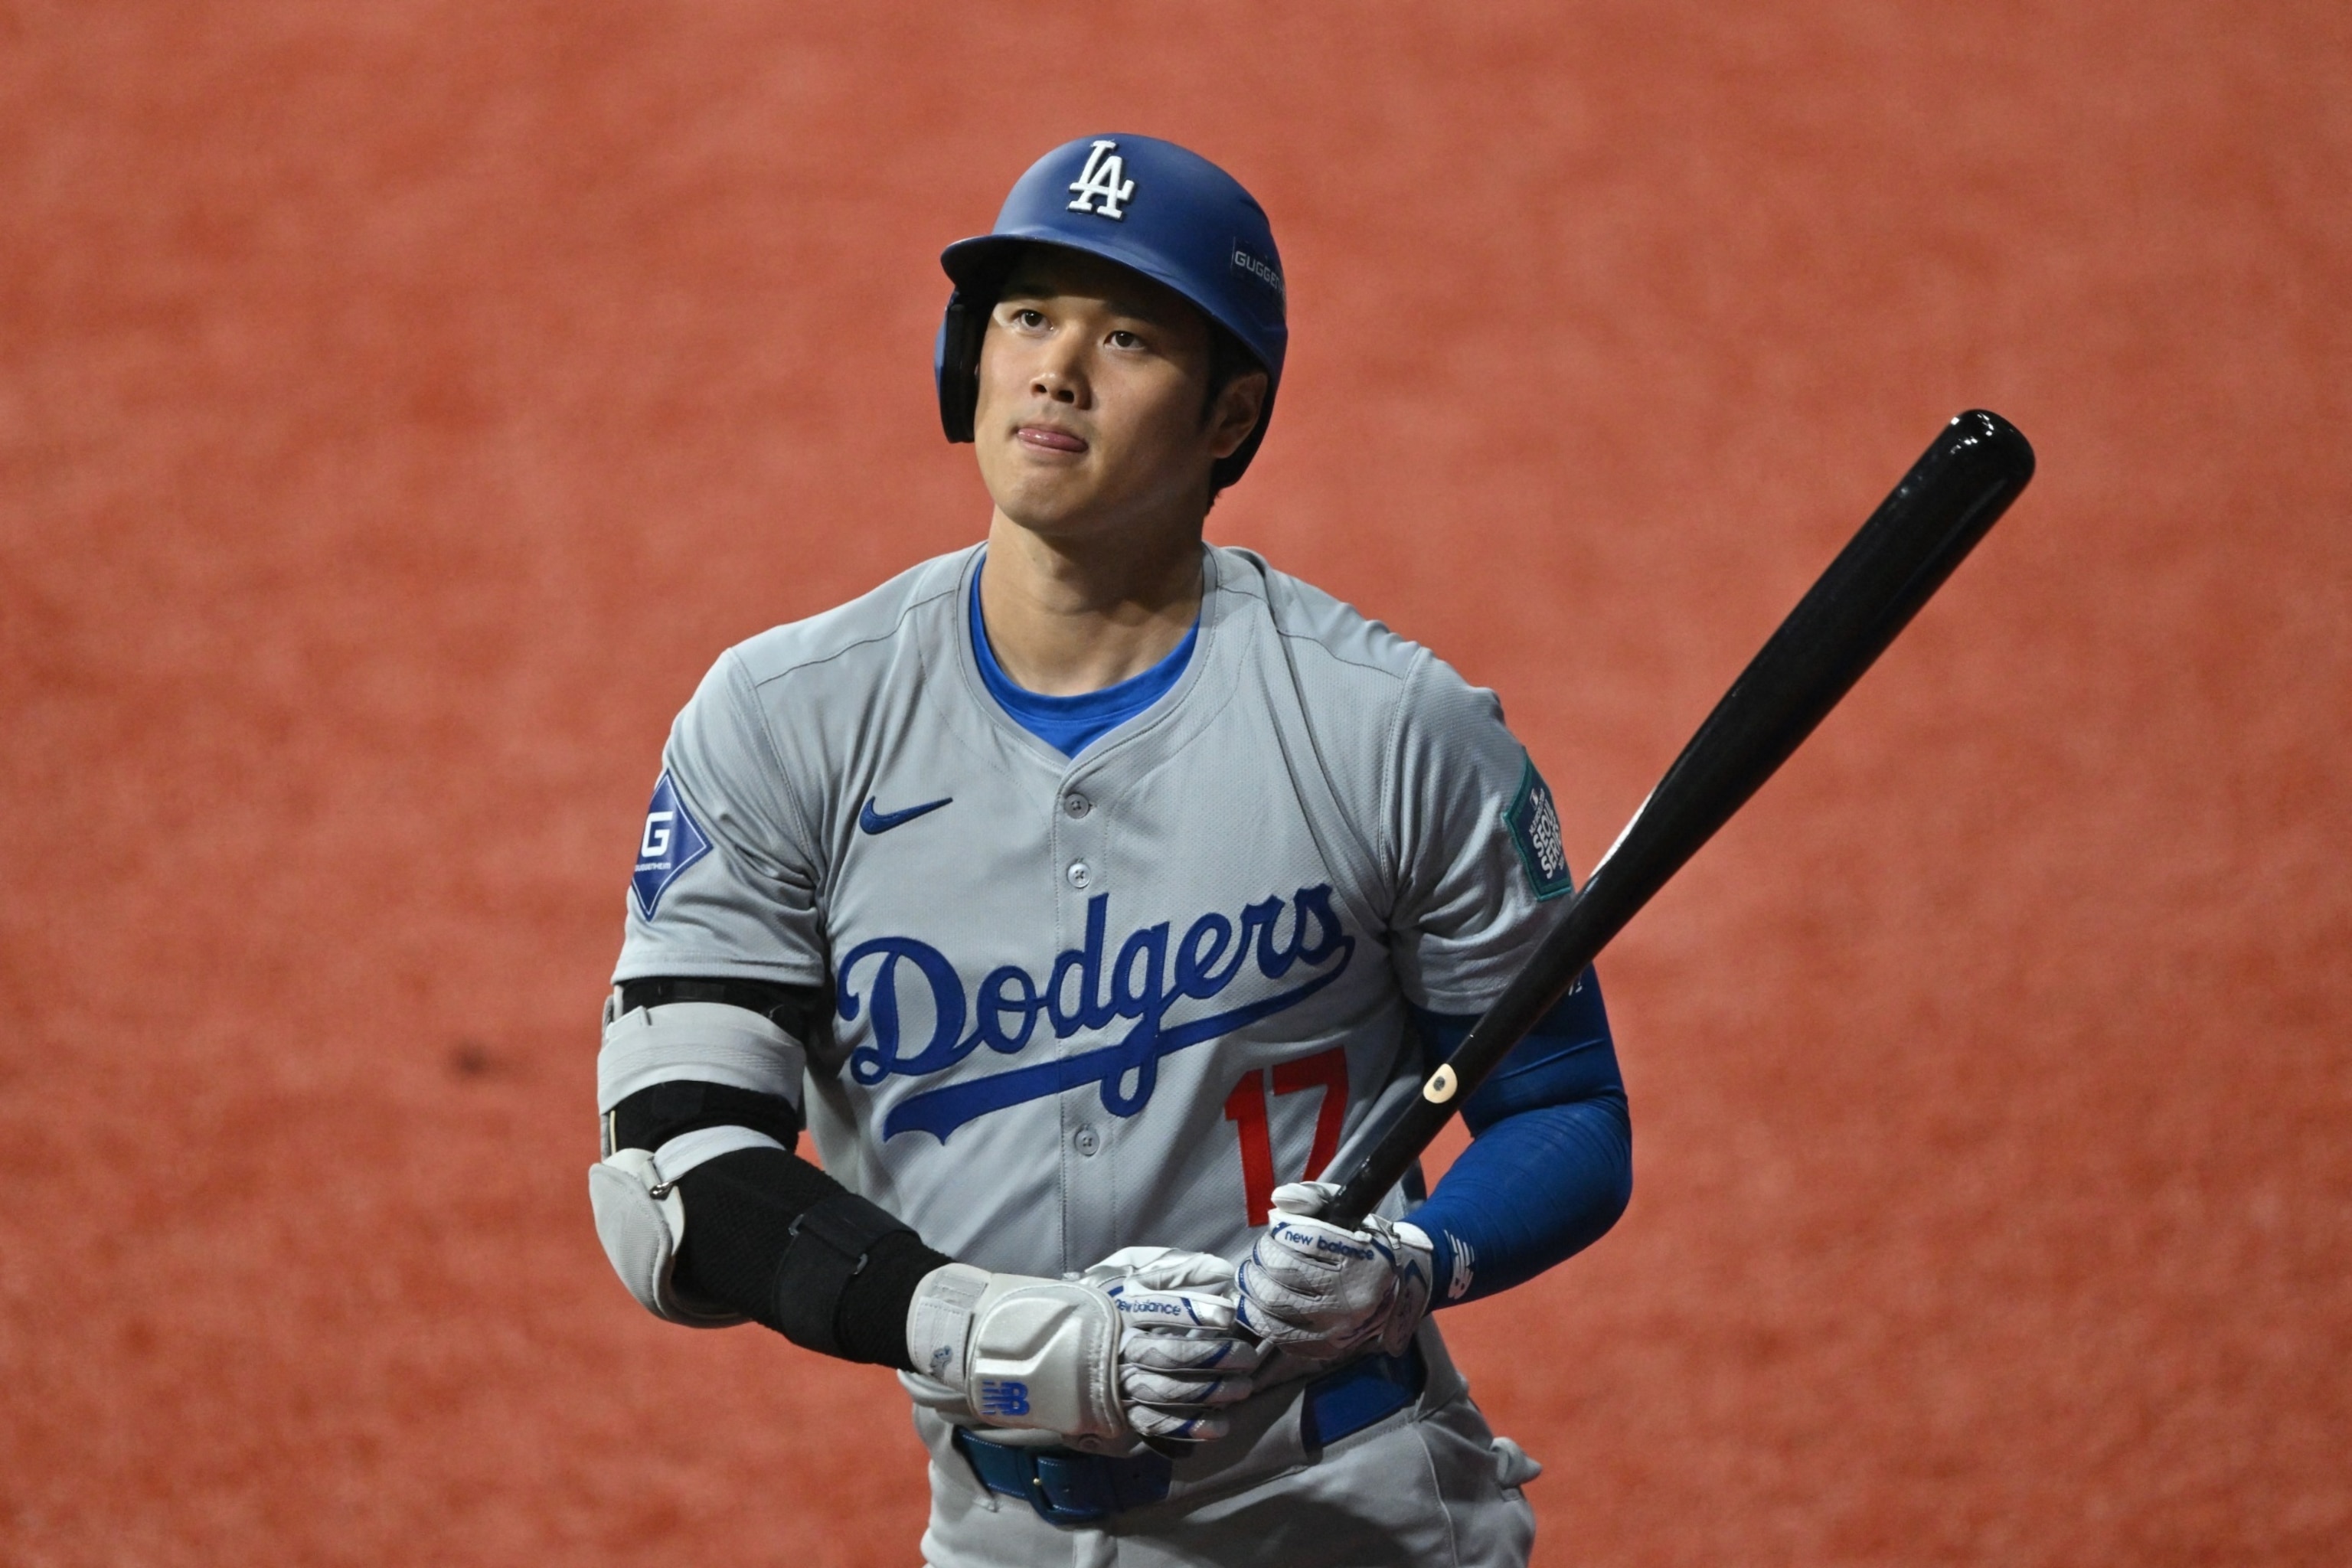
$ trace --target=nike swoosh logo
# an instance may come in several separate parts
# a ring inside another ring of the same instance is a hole
[[[947,797],[896,812],[884,813],[877,810],[874,799],[870,797],[862,808],[858,821],[860,829],[870,836],[881,834],[950,804],[952,797]]]

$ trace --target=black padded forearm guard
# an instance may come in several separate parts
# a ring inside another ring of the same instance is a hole
[[[870,1263],[878,1244],[894,1235],[918,1240],[911,1227],[863,1197],[844,1190],[817,1202],[791,1223],[786,1248],[776,1268],[774,1294],[777,1328],[794,1342],[835,1357],[845,1353],[839,1321],[849,1289]],[[902,1305],[897,1315],[902,1357],[906,1310]]]
[[[689,1172],[678,1184],[689,1220],[678,1270],[688,1289],[743,1313],[807,1348],[844,1359],[912,1371],[904,1327],[915,1292],[925,1275],[952,1260],[924,1245],[913,1229],[797,1156],[773,1149],[747,1149],[720,1156]]]

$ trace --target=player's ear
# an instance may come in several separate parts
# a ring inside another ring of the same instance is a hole
[[[1242,446],[1262,416],[1270,379],[1264,371],[1251,371],[1232,377],[1213,402],[1209,424],[1212,435],[1212,454],[1218,461],[1229,457]]]

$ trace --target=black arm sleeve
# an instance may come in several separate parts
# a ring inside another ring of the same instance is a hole
[[[923,1245],[915,1232],[793,1152],[801,1121],[790,1100],[723,1085],[681,1080],[649,1087],[624,1100],[605,1117],[605,1147],[654,1149],[682,1133],[714,1126],[743,1126],[766,1133],[787,1147],[738,1150],[699,1164],[677,1183],[689,1221],[677,1277],[686,1290],[744,1314],[804,1346],[849,1360],[912,1371],[904,1330],[912,1298],[926,1274],[952,1260]],[[631,983],[623,988],[625,1007],[704,999],[748,1006],[792,1027],[781,1013],[807,1000],[781,987],[759,986],[757,996],[729,994],[751,984],[666,980]]]

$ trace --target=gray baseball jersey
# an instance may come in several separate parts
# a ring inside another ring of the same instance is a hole
[[[1087,1267],[1122,1246],[1153,1243],[1244,1257],[1275,1185],[1318,1173],[1416,1088],[1424,1067],[1406,1005],[1461,1015],[1483,1009],[1540,940],[1570,884],[1550,798],[1492,696],[1425,650],[1243,550],[1206,547],[1198,644],[1178,684],[1154,706],[1068,759],[1028,733],[989,696],[975,662],[968,608],[979,548],[929,561],[839,609],[756,637],[722,656],[676,723],[648,820],[616,979],[716,974],[831,988],[834,1037],[806,1078],[807,1121],[826,1170],[956,1258],[988,1268],[1052,1276]]]

